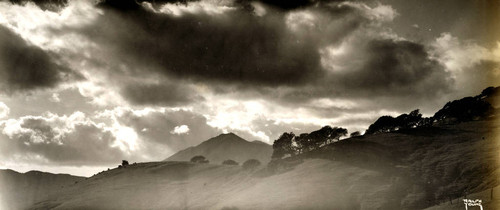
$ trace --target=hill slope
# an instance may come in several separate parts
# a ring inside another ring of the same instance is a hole
[[[193,156],[200,155],[205,156],[211,163],[220,164],[223,160],[231,159],[240,163],[240,164],[249,159],[256,159],[260,161],[264,164],[269,162],[272,152],[272,146],[261,142],[249,142],[232,133],[222,134],[216,137],[214,137],[196,146],[187,148],[187,149],[180,151],[169,157],[164,161],[189,161]]]
[[[394,177],[394,191],[401,191],[396,198],[400,202],[401,208],[420,209],[461,197],[493,188],[500,184],[500,163],[498,157],[500,149],[500,144],[498,140],[500,132],[500,120],[495,118],[490,120],[465,122],[459,124],[403,130],[397,132],[376,134],[352,138],[329,145],[319,150],[304,154],[296,158],[323,158],[343,162],[350,165],[371,170],[382,171],[388,176]]]
[[[60,191],[65,187],[85,179],[84,177],[80,177],[63,174],[54,174],[36,171],[30,171],[26,173],[21,173],[11,170],[0,170],[0,209],[23,209],[31,205],[40,200],[46,199],[51,195]]]
[[[310,159],[296,166],[293,170],[271,176],[262,176],[261,171],[257,170],[252,171],[244,170],[239,166],[216,165],[210,164],[195,164],[187,162],[165,162],[143,163],[102,173],[68,188],[62,193],[32,207],[32,209],[312,209],[356,209],[362,205],[373,206],[380,206],[380,194],[390,183],[379,172],[361,169],[338,162],[333,162],[328,160]]]

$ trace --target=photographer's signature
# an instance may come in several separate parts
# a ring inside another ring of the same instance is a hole
[[[482,201],[483,200],[477,199],[473,200],[469,199],[463,199],[465,205],[465,209],[468,210],[468,207],[473,206],[479,206],[481,210],[483,210],[482,203],[481,205]]]

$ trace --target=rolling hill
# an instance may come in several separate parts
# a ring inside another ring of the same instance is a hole
[[[269,163],[272,152],[272,146],[262,142],[258,141],[249,142],[238,136],[232,133],[218,135],[217,136],[203,142],[199,145],[182,150],[164,160],[167,161],[189,161],[194,156],[201,155],[207,158],[211,163],[220,164],[223,160],[231,159],[240,163],[240,164],[249,159],[256,159],[264,164]]]
[[[84,177],[73,176],[66,174],[54,174],[37,171],[30,171],[22,174],[12,170],[0,170],[0,210],[17,209],[23,209],[32,205],[39,200],[43,200],[69,186],[85,179]]]
[[[143,163],[102,173],[66,189],[66,191],[34,206],[30,209],[312,209],[356,209],[362,205],[371,206],[381,206],[379,192],[384,190],[390,183],[381,173],[352,166],[339,162],[317,159],[308,159],[290,171],[270,176],[265,174],[262,170],[244,170],[239,166],[204,164],[197,164],[186,162],[161,162]]]

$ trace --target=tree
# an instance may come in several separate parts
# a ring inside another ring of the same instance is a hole
[[[301,141],[306,144],[309,151],[331,143],[335,141],[339,141],[341,136],[346,136],[348,133],[347,129],[339,127],[338,127],[325,126],[318,130],[305,135],[301,134],[301,136],[306,139]]]
[[[449,102],[433,116],[434,121],[441,123],[452,123],[470,121],[487,117],[492,113],[494,109],[489,102],[485,101],[489,98],[484,99],[477,96],[475,97],[466,97],[456,101]]]
[[[341,137],[346,136],[347,136],[348,132],[348,130],[344,128],[339,127],[335,127],[334,126],[333,131],[330,138],[337,139],[335,140],[339,141]]]
[[[237,162],[233,160],[228,159],[230,160],[225,160],[221,163],[224,165],[239,165],[238,162]]]
[[[258,160],[254,159],[250,159],[246,161],[245,161],[242,166],[245,170],[251,170],[256,168],[261,165],[261,162]]]
[[[298,136],[297,136],[293,139],[293,143],[295,143],[296,147],[295,147],[298,153],[299,154],[303,154],[301,153],[306,152],[310,150],[311,143],[311,139],[309,138],[307,133],[303,133]]]
[[[278,139],[274,141],[273,146],[273,150],[272,159],[280,159],[284,157],[284,156],[288,154],[292,156],[295,155],[295,151],[292,144],[293,139],[295,138],[295,134],[292,132],[288,133],[283,133]]]
[[[407,114],[402,114],[395,118],[390,116],[383,116],[377,119],[377,121],[370,125],[368,129],[364,134],[370,134],[390,132],[395,131],[401,129],[406,129],[419,127],[427,124],[427,118],[422,118],[422,114],[420,114],[418,108]]]
[[[354,131],[356,132],[352,132],[350,135],[350,137],[354,137],[361,136],[361,133],[358,131]]]
[[[126,160],[122,160],[122,166],[124,167],[129,165],[129,162]]]
[[[342,136],[346,136],[348,133],[347,129],[339,127],[324,126],[320,129],[316,131],[309,133],[303,133],[296,137],[292,132],[288,133],[283,133],[278,139],[274,141],[273,146],[273,150],[272,159],[280,159],[288,154],[292,156],[296,154],[299,154],[317,149],[322,146],[326,145],[336,140],[337,142]]]
[[[385,132],[390,132],[395,126],[395,118],[394,118],[391,116],[383,116],[379,118],[374,122],[374,123],[370,125],[368,129],[366,130],[365,134],[371,134]]]
[[[209,163],[209,159],[208,161],[204,156],[198,155],[200,156],[194,156],[193,159],[192,157],[190,161],[194,163]]]

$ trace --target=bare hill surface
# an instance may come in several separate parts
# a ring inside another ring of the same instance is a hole
[[[269,162],[272,152],[272,146],[258,141],[250,142],[232,133],[222,134],[205,141],[199,145],[182,150],[167,158],[165,161],[189,161],[193,156],[201,155],[207,158],[211,163],[218,164],[225,160],[230,159],[237,161],[240,164],[249,159],[256,159],[265,164]]]

